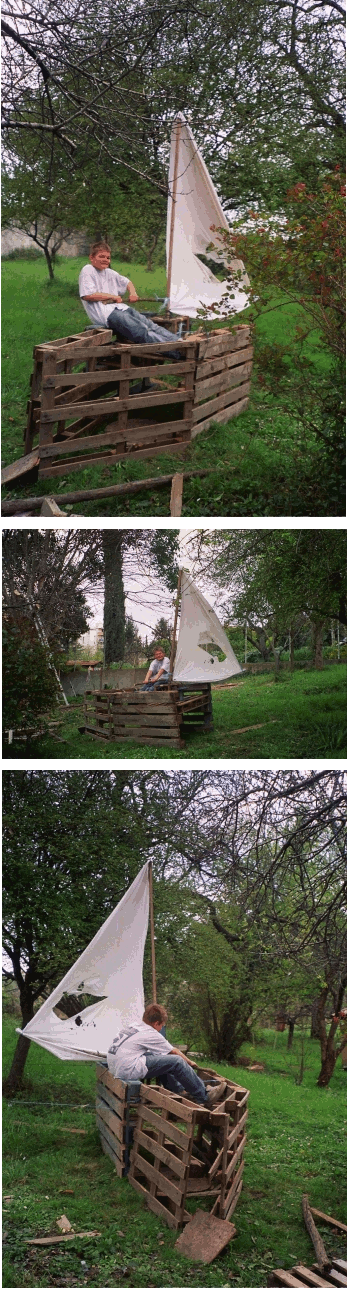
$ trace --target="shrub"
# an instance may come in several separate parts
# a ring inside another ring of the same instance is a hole
[[[3,627],[3,728],[33,730],[42,724],[42,715],[51,709],[58,697],[59,689],[56,677],[49,663],[47,651],[39,639],[34,625],[23,616],[19,618],[7,615]]]
[[[27,260],[31,261],[39,259],[42,259],[42,252],[34,247],[19,247],[7,253],[2,256],[2,259],[13,261],[20,260]]]

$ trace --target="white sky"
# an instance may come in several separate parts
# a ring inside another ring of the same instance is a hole
[[[173,619],[175,594],[167,591],[155,575],[148,577],[142,576],[140,571],[140,576],[133,579],[125,578],[126,600],[126,613],[133,618],[138,628],[142,640],[151,635],[158,618],[163,616],[171,620]],[[102,586],[100,590],[92,592],[86,597],[89,605],[93,612],[93,616],[89,623],[89,629],[103,626],[103,608],[104,594]],[[179,536],[180,550],[180,556],[179,563],[194,573],[194,560],[189,552],[187,544],[188,540],[197,530],[193,529],[182,529]],[[202,579],[196,578],[203,590]]]

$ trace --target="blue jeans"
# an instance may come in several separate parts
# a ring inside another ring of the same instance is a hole
[[[190,1065],[178,1055],[168,1053],[168,1055],[160,1057],[147,1053],[145,1057],[148,1073],[152,1077],[159,1078],[160,1082],[167,1090],[181,1094],[185,1090],[192,1100],[200,1104],[205,1103],[207,1095],[205,1085]]]
[[[159,688],[164,685],[166,685],[171,678],[172,673],[166,673],[166,675],[158,681],[152,682],[148,682],[141,687],[141,692],[148,691],[152,691],[155,689]]]
[[[155,323],[137,310],[129,306],[124,310],[120,310],[115,307],[108,317],[107,324],[113,331],[119,340],[130,343],[154,344],[175,342],[175,338],[169,330]],[[173,359],[182,360],[182,353],[179,349],[165,355],[167,360]]]

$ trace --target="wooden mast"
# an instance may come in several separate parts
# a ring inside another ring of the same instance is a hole
[[[167,316],[169,315],[170,309],[169,301],[170,297],[172,269],[174,228],[175,214],[175,207],[177,187],[179,147],[181,125],[181,121],[177,120],[175,125],[176,135],[174,165],[171,214],[170,231],[168,257],[167,280],[166,290],[167,302]]]
[[[152,1002],[157,1003],[156,974],[155,947],[154,924],[153,891],[152,861],[149,861],[148,869],[149,889],[149,912],[150,928],[151,950],[152,982]]]
[[[170,660],[170,672],[172,676],[174,666],[176,643],[176,632],[181,588],[182,574],[183,569],[180,569],[178,575],[177,594],[176,598],[175,611],[173,632],[171,649]]]

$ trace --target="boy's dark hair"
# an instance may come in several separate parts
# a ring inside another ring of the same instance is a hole
[[[159,1021],[164,1025],[168,1018],[167,1010],[163,1006],[153,1003],[147,1006],[142,1017],[144,1022],[151,1025]]]

